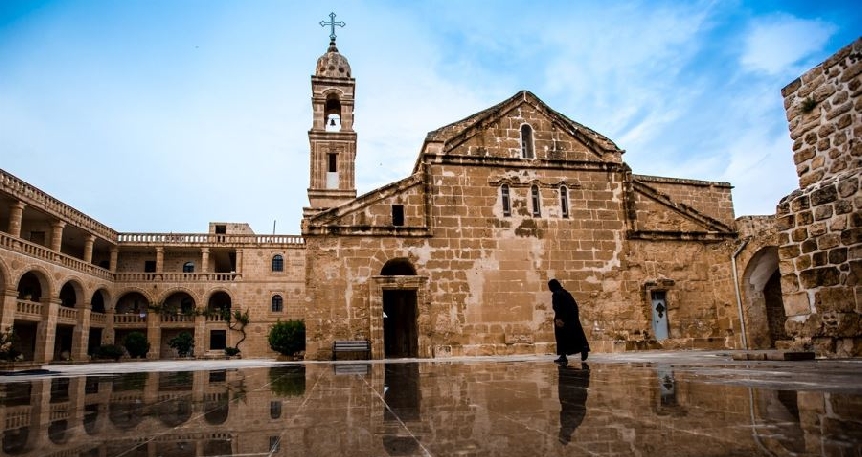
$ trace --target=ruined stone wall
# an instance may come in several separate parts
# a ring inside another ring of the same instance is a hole
[[[862,176],[860,172],[862,161],[862,97],[862,38],[844,48],[818,66],[803,75],[782,90],[801,188],[782,199],[777,208],[777,222],[780,233],[781,284],[788,318],[786,329],[800,346],[812,345],[819,354],[845,356],[862,354],[862,251]]]

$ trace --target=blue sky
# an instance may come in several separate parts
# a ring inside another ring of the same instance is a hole
[[[308,130],[311,126],[310,76],[328,44],[329,29],[319,25],[333,10],[348,26],[337,30],[339,51],[348,58],[357,82],[356,125],[359,139],[356,174],[359,195],[409,174],[426,133],[497,103],[522,89],[530,90],[555,109],[613,139],[626,153],[623,157],[636,174],[731,182],[737,215],[772,214],[779,199],[798,187],[780,89],[861,35],[862,9],[848,1],[643,1],[378,1],[318,2],[194,0],[137,0],[15,1],[0,1],[0,167],[120,232],[206,232],[209,221],[250,223],[256,233],[276,233],[297,234],[308,183]]]

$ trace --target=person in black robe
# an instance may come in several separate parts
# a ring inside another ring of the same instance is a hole
[[[574,432],[583,421],[586,413],[586,404],[590,379],[590,371],[587,364],[583,363],[580,369],[564,365],[559,365],[558,370],[559,375],[558,390],[558,395],[561,406],[560,417],[559,441],[564,445],[569,443]]]
[[[582,362],[587,359],[590,348],[583,329],[579,320],[579,312],[577,303],[570,293],[564,289],[557,279],[551,279],[548,283],[548,287],[552,294],[552,307],[554,311],[554,327],[558,358],[554,363],[567,364],[567,355],[580,353]]]

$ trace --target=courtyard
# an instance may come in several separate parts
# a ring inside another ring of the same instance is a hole
[[[0,416],[3,420],[2,455],[169,456],[323,456],[334,455],[357,456],[559,456],[568,455],[715,456],[738,455],[860,455],[862,446],[862,360],[735,361],[728,351],[650,351],[618,354],[595,354],[585,364],[571,360],[568,367],[556,366],[550,356],[281,363],[269,360],[165,361],[77,365],[46,365],[40,370],[0,376]]]

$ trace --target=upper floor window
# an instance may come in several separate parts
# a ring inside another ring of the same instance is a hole
[[[185,273],[194,273],[194,263],[190,261],[184,263],[182,268],[182,272]]]
[[[501,186],[501,198],[503,213],[504,216],[511,216],[511,205],[509,187],[506,183]]]
[[[272,261],[271,270],[274,272],[282,272],[284,268],[284,263],[283,256],[279,254],[277,254],[272,257]]]
[[[392,206],[392,226],[404,226],[404,206],[402,205],[396,204]]]
[[[337,172],[337,164],[338,154],[336,153],[329,153],[327,154],[328,160],[328,172]]]
[[[283,298],[279,295],[274,295],[271,299],[271,311],[274,312],[282,312],[283,310]]]
[[[521,149],[522,158],[528,159],[532,159],[535,157],[533,145],[533,131],[531,127],[527,124],[523,124],[520,129]]]
[[[531,188],[532,213],[533,217],[541,217],[541,199],[538,186],[534,184]]]
[[[569,218],[569,206],[568,189],[565,185],[561,185],[559,190],[560,194],[560,199],[561,213],[563,218]]]

